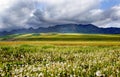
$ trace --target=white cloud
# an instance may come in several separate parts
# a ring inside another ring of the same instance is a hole
[[[10,6],[17,0],[0,0],[0,13],[4,11],[9,8],[10,8]]]
[[[2,15],[2,18],[0,20],[0,27],[3,28],[13,29],[15,28],[24,27],[24,25],[32,25],[27,23],[29,23],[38,24],[37,26],[40,25],[38,26],[42,25],[40,26],[46,25],[46,26],[50,24],[55,24],[70,23],[75,22],[73,23],[79,22],[77,23],[81,22],[78,17],[82,16],[83,15],[96,7],[100,4],[100,0],[69,0],[30,0],[32,1],[28,0],[24,0],[26,1],[20,0],[22,1],[16,0],[4,0],[4,1],[2,0],[0,5],[5,5],[1,8],[5,9],[4,12],[0,12],[4,14],[1,14],[0,15]],[[39,12],[35,13],[35,17],[34,14],[31,14],[36,9],[39,9]],[[36,19],[31,19],[31,18],[35,18]],[[9,8],[6,7],[10,6],[9,7]],[[31,17],[32,16],[34,17]]]
[[[112,11],[111,16],[113,19],[118,20],[120,19],[120,5],[118,5],[113,7],[112,6],[111,11]]]
[[[31,14],[34,9],[33,4],[32,2],[28,2],[30,1],[28,0],[24,1],[14,1],[13,3],[9,4],[7,4],[11,7],[4,9],[6,10],[2,10],[0,13],[1,13],[0,16],[1,17],[0,20],[0,28],[1,30],[5,29],[9,29],[9,30],[18,28],[22,28],[25,27],[26,23],[30,17]],[[1,8],[3,8],[2,6]]]
[[[108,10],[102,12],[104,13],[101,14],[97,16],[99,17],[101,15],[105,15],[103,16],[104,18],[103,19],[93,23],[96,25],[99,25],[101,27],[120,27],[120,5],[115,5],[117,6],[114,6]]]
[[[107,10],[105,10],[99,9],[99,6],[103,0],[0,0],[0,4],[1,8],[0,13],[0,28],[1,30],[6,29],[13,29],[27,27],[41,27],[39,26],[45,27],[51,25],[61,24],[72,23],[89,24],[91,23],[100,26],[105,27],[109,27],[115,25],[115,26],[119,24],[120,18],[120,5],[112,7],[111,9]]]
[[[54,19],[55,21],[59,20],[58,21],[62,20],[73,19],[77,16],[79,16],[83,14],[96,7],[100,2],[99,0],[95,1],[97,0],[43,0],[45,1],[41,0],[40,1],[40,3],[46,5],[45,9],[44,7],[44,13],[43,11],[44,15],[43,17],[46,21],[50,21],[48,20]]]
[[[42,21],[44,23],[40,24],[40,25],[48,23],[48,25],[51,24],[59,24],[74,23],[81,23],[85,24],[86,23],[91,23],[91,20],[88,20],[89,17],[87,16],[90,16],[90,11],[96,8],[98,8],[99,4],[100,4],[101,0],[96,0],[98,1],[94,0],[39,0],[39,2],[38,0],[39,4],[43,4],[41,6],[39,5],[40,7],[44,6],[44,8],[37,8],[40,9],[35,12],[35,17],[37,17],[37,18],[36,22],[39,18],[41,22]],[[34,21],[33,22],[34,24]]]

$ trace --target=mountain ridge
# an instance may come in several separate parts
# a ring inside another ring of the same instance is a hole
[[[33,33],[47,33],[51,32],[62,33],[80,33],[95,34],[120,34],[120,28],[111,27],[109,28],[100,28],[94,25],[90,24],[83,25],[81,24],[61,24],[63,25],[58,25],[47,27],[49,28],[40,27],[36,29],[35,29],[31,27],[27,29],[23,28],[24,29],[16,29],[9,31],[4,31],[0,32],[0,36],[9,35],[14,34],[18,34]]]

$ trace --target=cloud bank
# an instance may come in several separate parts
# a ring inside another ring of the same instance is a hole
[[[5,1],[1,0],[0,6],[2,6],[0,12],[0,30],[9,30],[21,28],[25,28],[34,27],[34,28],[41,27],[45,27],[52,26],[58,24],[67,24],[71,23],[84,24],[94,24],[100,27],[120,27],[120,5],[116,5],[111,8],[104,10],[99,8],[101,4],[104,0],[3,0]]]

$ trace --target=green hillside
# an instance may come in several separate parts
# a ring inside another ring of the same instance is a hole
[[[67,34],[62,34],[58,33],[60,34],[54,33],[43,33],[37,34],[33,33],[31,34],[20,34],[5,36],[0,38],[1,41],[120,41],[120,35],[118,34],[113,35],[109,34],[105,35],[106,34],[71,34],[65,33]]]

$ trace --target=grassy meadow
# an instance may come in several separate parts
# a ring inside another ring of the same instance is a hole
[[[36,34],[32,33],[34,34],[18,34],[0,37],[0,77],[120,77],[120,35],[118,34],[113,35],[109,34],[106,35],[102,34],[71,34],[65,33],[67,34],[46,33]]]

